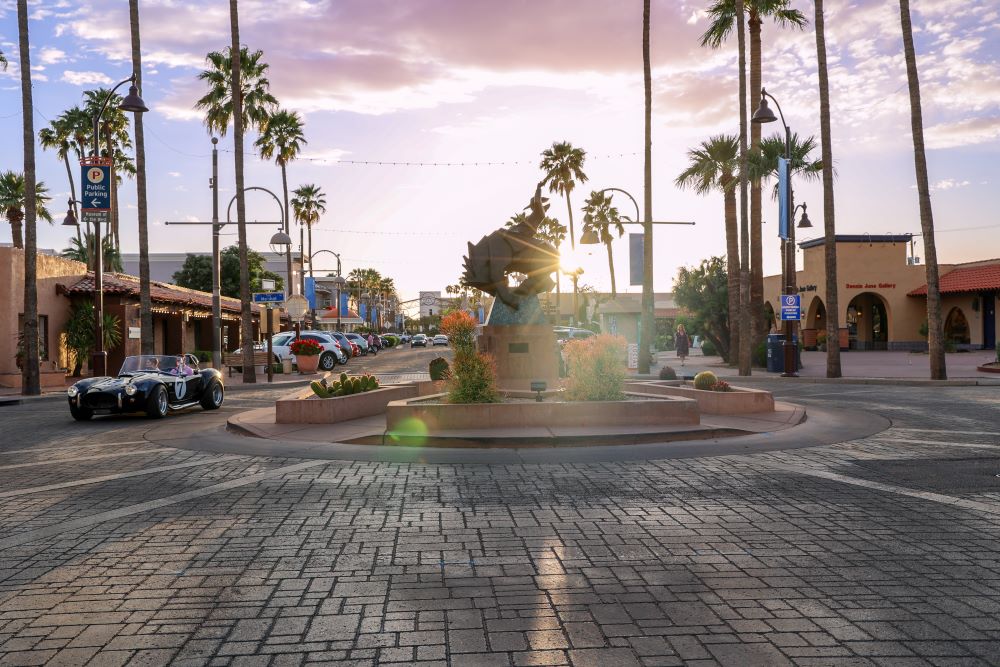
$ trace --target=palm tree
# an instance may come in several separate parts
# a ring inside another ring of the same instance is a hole
[[[745,6],[748,16],[750,51],[750,88],[749,93],[751,104],[755,105],[760,98],[762,83],[762,42],[761,37],[763,20],[769,18],[780,27],[805,27],[806,17],[798,10],[790,8],[790,0],[747,0]],[[753,341],[758,342],[767,333],[763,315],[763,286],[762,199],[760,187],[754,185],[751,190],[750,219],[751,308],[753,315]],[[719,49],[735,27],[736,0],[716,0],[708,10],[712,22],[701,38],[701,45]],[[751,124],[751,154],[757,151],[761,138],[761,127],[757,124]]]
[[[289,202],[286,167],[288,162],[295,159],[299,154],[303,145],[307,143],[302,132],[302,121],[298,113],[282,109],[268,117],[262,131],[255,144],[263,159],[274,159],[281,169],[284,206],[285,233],[290,233]],[[293,294],[291,252],[286,254],[288,282],[288,294]]]
[[[71,207],[75,210],[77,198],[73,173],[69,160],[69,154],[73,147],[70,136],[70,127],[64,114],[50,122],[49,126],[39,131],[39,142],[43,149],[50,150],[55,149],[59,159],[63,161],[66,169],[70,190]],[[76,227],[77,240],[81,239],[79,226]]]
[[[542,159],[539,167],[546,173],[542,183],[548,182],[550,192],[557,193],[565,196],[568,210],[571,247],[575,249],[575,232],[573,224],[573,212],[570,200],[570,195],[578,180],[581,184],[587,181],[587,176],[582,170],[586,155],[583,149],[574,148],[569,142],[554,142],[551,148],[544,150],[541,155]],[[557,270],[557,298],[561,291],[561,281]],[[557,243],[556,249],[560,250]]]
[[[585,214],[583,232],[591,231],[597,235],[601,243],[605,245],[608,257],[612,297],[617,296],[612,244],[615,238],[614,231],[619,239],[625,232],[617,207],[612,206],[612,196],[598,191],[592,191],[590,197],[586,200],[584,210]]]
[[[724,199],[724,216],[727,252],[729,343],[729,353],[727,361],[732,364],[738,357],[739,343],[740,277],[739,236],[738,232],[736,190],[739,161],[739,143],[736,135],[718,135],[704,142],[699,147],[688,151],[689,165],[675,180],[677,187],[691,188],[697,193],[703,195],[713,192],[722,192]]]
[[[651,115],[652,103],[650,41],[650,0],[644,0],[642,43],[644,74],[644,168],[643,275],[641,327],[639,334],[639,350],[638,369],[640,373],[648,373],[651,365],[650,350],[654,333],[653,298],[652,197],[651,144]]]
[[[826,317],[827,339],[827,367],[826,374],[828,378],[839,378],[842,374],[840,357],[837,265],[832,147],[829,90],[825,37],[825,28],[823,0],[815,0],[815,30],[817,54],[820,103],[821,149],[824,213],[824,240]]]
[[[739,374],[744,377],[751,374],[750,280],[749,271],[750,259],[749,254],[749,229],[747,179],[747,108],[746,85],[746,60],[744,0],[736,0],[736,16],[738,43],[739,131],[739,169],[741,237],[740,285],[739,352]]]
[[[294,217],[300,225],[305,225],[308,231],[308,254],[311,259],[313,253],[311,235],[313,224],[319,221],[321,214],[326,212],[326,204],[325,195],[316,184],[305,184],[293,191],[294,196],[291,202]],[[312,261],[310,259],[310,277],[313,277]]]
[[[82,240],[75,238],[70,238],[70,245],[60,252],[60,256],[83,263],[90,266],[92,255],[91,251],[95,243],[94,235],[88,231]],[[103,265],[107,271],[123,273],[124,271],[120,252],[114,246],[112,238],[102,236],[103,254]]]
[[[24,266],[24,316],[23,320],[24,360],[22,367],[22,393],[26,395],[40,395],[39,356],[39,340],[37,282],[36,225],[38,187],[36,183],[34,146],[33,106],[29,44],[27,0],[18,0],[17,7],[22,108],[22,132],[24,167],[24,178],[21,192],[31,194],[23,197],[23,205],[25,229]]]
[[[148,229],[148,205],[147,200],[143,113],[133,113],[136,151],[137,213],[138,231],[140,294],[140,352],[145,355],[154,355],[155,342],[151,304]],[[138,4],[138,0],[129,0],[132,69],[136,77],[135,85],[142,91],[142,68]]]
[[[26,248],[25,239],[22,239],[22,228],[27,219],[29,206],[33,210],[34,216],[51,223],[53,219],[45,204],[51,200],[44,182],[36,182],[35,187],[36,197],[26,199],[25,195],[27,178],[25,174],[11,171],[0,172],[0,208],[11,226],[12,234],[12,243],[15,248]]]
[[[234,62],[231,54],[238,48],[235,44],[219,52],[209,52],[206,57],[209,67],[198,75],[199,79],[207,82],[210,91],[196,102],[195,108],[205,112],[205,124],[209,132],[225,136],[233,117],[234,100],[232,82]],[[261,61],[263,54],[261,50],[250,52],[246,46],[239,49],[241,104],[241,125],[245,130],[251,128],[262,128],[270,115],[278,107],[278,101],[270,92],[266,75],[269,65]],[[235,0],[230,0],[231,16],[238,18]]]
[[[129,132],[129,121],[126,113],[117,107],[123,99],[116,93],[112,93],[107,89],[101,89],[85,91],[84,110],[91,119],[99,113],[106,100],[110,99],[102,116],[101,136],[104,140],[103,155],[112,157],[111,206],[110,234],[113,238],[116,248],[120,248],[120,215],[118,201],[118,187],[122,180],[121,175],[133,176],[136,172],[136,165],[124,150],[132,148],[132,141]]]
[[[928,339],[931,378],[937,380],[947,379],[941,311],[941,300],[934,228],[923,133],[922,108],[909,5],[909,0],[900,0],[901,23],[911,111],[911,128],[922,235],[924,243],[927,289]]]
[[[777,162],[779,157],[784,157],[786,148],[784,136],[776,134],[761,140],[759,151],[750,157],[747,168],[749,180],[762,186],[771,179],[776,180],[772,191],[772,198],[777,198],[778,194],[777,175]],[[816,138],[812,136],[802,139],[796,132],[791,135],[791,175],[795,181],[801,178],[811,182],[821,178],[823,169],[823,161],[811,158],[817,146]]]

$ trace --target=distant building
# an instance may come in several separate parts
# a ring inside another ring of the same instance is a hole
[[[419,317],[422,318],[440,315],[450,301],[442,299],[440,291],[419,291]]]

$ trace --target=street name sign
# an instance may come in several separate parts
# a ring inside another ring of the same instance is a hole
[[[92,158],[81,159],[81,198],[83,211],[109,211],[111,207],[111,172],[112,160],[108,158]]]
[[[801,320],[801,298],[798,293],[793,295],[781,295],[781,307],[780,320],[785,321],[791,320],[794,321]]]
[[[284,292],[257,292],[252,294],[253,303],[258,304],[279,304],[284,302]]]

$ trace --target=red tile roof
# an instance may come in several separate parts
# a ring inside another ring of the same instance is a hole
[[[1000,261],[998,263],[955,268],[955,269],[940,277],[940,290],[941,294],[954,293],[963,293],[996,290],[1000,290]],[[909,296],[924,296],[928,293],[926,284],[909,292]]]
[[[202,308],[210,311],[212,304],[212,295],[209,293],[151,280],[150,289],[152,302]],[[105,273],[103,277],[103,294],[120,294],[139,297],[139,278],[125,274]],[[95,289],[92,271],[74,283],[64,288],[66,294],[93,294]],[[221,307],[223,311],[236,313],[240,312],[240,300],[228,297],[221,297]],[[260,306],[254,306],[255,309],[260,310]]]
[[[331,306],[327,308],[319,311],[316,314],[322,319],[336,319],[338,315],[337,308]],[[341,319],[360,319],[358,314],[353,309],[347,309],[347,310]]]

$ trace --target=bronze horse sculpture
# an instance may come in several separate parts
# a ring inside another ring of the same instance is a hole
[[[558,252],[552,244],[537,238],[537,229],[544,219],[548,208],[547,199],[542,197],[541,192],[544,181],[539,183],[528,207],[530,212],[523,221],[509,228],[497,229],[474,244],[468,243],[468,256],[464,258],[463,284],[493,295],[516,311],[524,299],[551,290],[555,285],[550,273],[558,270]],[[508,282],[508,275],[514,273],[526,276],[517,286],[511,287]]]

